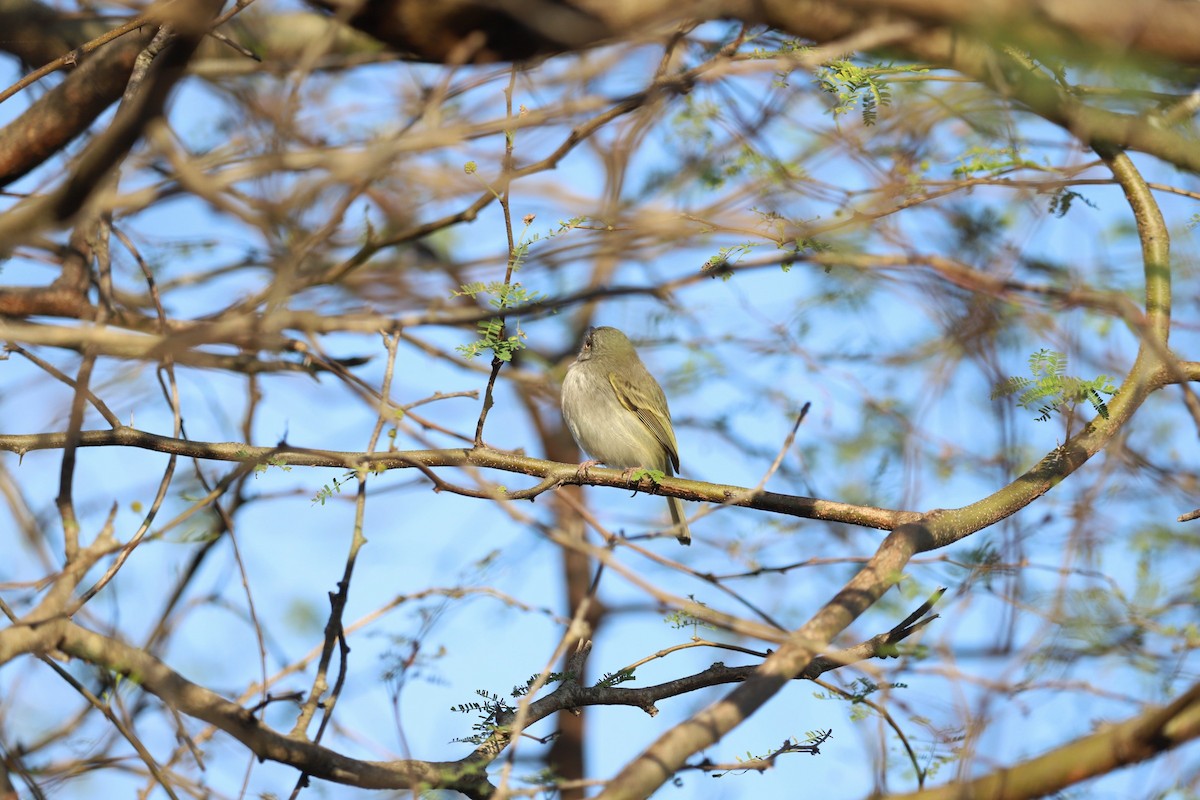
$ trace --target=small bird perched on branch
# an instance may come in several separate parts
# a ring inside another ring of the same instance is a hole
[[[620,469],[642,468],[658,470],[672,477],[679,468],[677,446],[666,398],[660,386],[643,364],[630,340],[620,330],[610,327],[593,327],[587,332],[577,359],[568,369],[562,388],[562,410],[565,421],[579,447],[598,462]],[[689,546],[691,539],[681,502],[678,498],[668,497],[669,510],[679,543]]]

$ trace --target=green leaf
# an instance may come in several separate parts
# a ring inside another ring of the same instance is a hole
[[[1017,403],[1023,408],[1036,411],[1038,421],[1047,421],[1054,413],[1060,413],[1064,407],[1072,409],[1086,401],[1104,419],[1109,419],[1109,410],[1103,396],[1114,396],[1117,390],[1112,378],[1103,374],[1091,379],[1067,375],[1067,356],[1060,352],[1041,349],[1030,355],[1029,362],[1031,377],[1013,376],[1002,381],[992,390],[991,399],[1017,395]]]

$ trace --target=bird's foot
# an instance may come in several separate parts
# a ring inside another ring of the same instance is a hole
[[[577,479],[581,482],[586,479],[588,471],[593,467],[601,463],[599,460],[586,460],[579,465],[576,474]]]
[[[642,486],[643,481],[649,478],[650,488],[644,491],[654,493],[657,485],[651,477],[647,475],[648,470],[645,466],[626,467],[622,473],[623,479],[631,486],[635,495],[640,491],[643,491]]]

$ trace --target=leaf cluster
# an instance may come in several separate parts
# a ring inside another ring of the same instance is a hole
[[[926,73],[929,69],[913,66],[897,66],[893,64],[866,66],[859,65],[847,59],[828,62],[816,72],[817,84],[820,89],[834,98],[835,104],[831,110],[835,119],[851,111],[860,104],[863,124],[869,126],[876,124],[880,108],[890,106],[892,101],[892,90],[886,76],[902,73]]]
[[[472,701],[452,706],[451,710],[458,713],[475,714],[479,717],[472,725],[473,734],[466,737],[456,738],[450,741],[470,744],[479,746],[503,726],[500,721],[511,717],[516,711],[516,706],[506,698],[488,690],[476,689],[475,693],[484,700]],[[510,696],[515,699],[526,696],[541,675],[533,675],[524,684],[515,686],[510,690]],[[556,683],[573,677],[573,673],[553,672],[546,677],[546,684]]]
[[[1109,419],[1109,410],[1102,395],[1113,396],[1117,391],[1112,378],[1103,374],[1091,379],[1067,375],[1067,356],[1060,352],[1041,349],[1029,356],[1029,364],[1032,377],[1014,376],[1008,378],[995,387],[991,395],[992,400],[1017,394],[1020,407],[1038,412],[1038,421],[1048,421],[1053,413],[1058,412],[1065,406],[1072,408],[1086,400],[1102,418]]]

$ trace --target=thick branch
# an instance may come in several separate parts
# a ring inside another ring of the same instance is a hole
[[[431,4],[418,0],[370,0],[364,3],[341,0],[312,0],[315,4],[347,13],[350,23],[405,53],[440,63],[508,61],[581,50],[613,39],[671,30],[684,22],[731,17],[751,25],[766,24],[797,37],[823,44],[841,42],[871,26],[912,25],[913,34],[889,45],[889,54],[940,64],[981,81],[1070,132],[1088,145],[1107,143],[1150,153],[1187,169],[1200,172],[1200,149],[1193,138],[1142,114],[1120,114],[1081,103],[1058,82],[1004,54],[1005,47],[1058,57],[1069,55],[1110,63],[1117,56],[1147,56],[1161,59],[1164,71],[1200,64],[1200,6],[1186,0],[1159,0],[1150,13],[1141,5],[1111,0],[994,0],[984,2],[901,0],[840,2],[836,0],[784,0],[704,2],[669,2],[662,0],[616,3],[576,1],[509,0],[500,3],[463,0]]]
[[[755,675],[718,701],[683,723],[664,733],[654,744],[626,766],[598,797],[606,800],[648,797],[681,768],[691,754],[715,743],[765,703],[796,674],[800,673],[831,640],[874,603],[898,580],[906,563],[916,552],[929,548],[932,537],[924,524],[914,523],[901,526],[890,534],[868,564],[828,603],[807,623],[793,633],[785,644],[758,667]]]
[[[311,742],[277,733],[257,720],[252,712],[185,678],[143,650],[83,628],[64,618],[34,626],[18,625],[0,632],[0,664],[23,652],[47,653],[55,649],[128,677],[178,711],[214,725],[240,741],[258,757],[289,764],[314,777],[364,788],[412,788],[420,786],[454,788],[472,797],[487,796],[490,788],[480,766],[469,758],[454,762],[431,762],[412,760],[381,762],[355,760]]]
[[[369,0],[365,3],[346,0],[312,0],[316,5],[348,14],[350,23],[401,51],[428,60],[443,63],[509,61],[583,49],[606,40],[671,28],[688,20],[732,18],[751,24],[763,23],[822,42],[840,38],[871,23],[915,22],[926,30],[939,28],[968,34],[1001,35],[1024,48],[1089,51],[1095,59],[1118,54],[1138,53],[1193,65],[1200,64],[1200,8],[1187,0],[1160,0],[1147,9],[1144,5],[1116,0],[988,0],[984,2],[907,0],[767,0],[751,3],[744,0],[640,0],[636,2],[604,2],[600,0],[445,0],[436,4],[418,0]]]
[[[22,241],[26,241],[39,230],[71,219],[103,183],[103,178],[122,160],[138,141],[149,122],[162,114],[170,92],[183,75],[187,64],[208,29],[208,25],[221,6],[221,0],[189,0],[159,9],[163,25],[168,26],[171,33],[162,52],[156,55],[142,85],[127,93],[110,126],[92,140],[76,161],[68,177],[57,188],[45,195],[24,201],[0,218],[0,249],[8,249]]]
[[[0,130],[0,186],[6,186],[39,166],[78,136],[104,111],[120,97],[126,85],[137,56],[153,35],[153,29],[130,34],[107,45],[86,59],[59,84],[40,97],[19,117]]]
[[[145,650],[83,628],[60,615],[48,619],[39,613],[35,623],[27,619],[0,633],[0,665],[23,653],[43,654],[56,649],[134,680],[175,710],[214,725],[245,744],[256,756],[295,766],[308,775],[364,788],[410,788],[418,786],[454,788],[472,797],[488,796],[492,790],[483,769],[508,745],[508,734],[503,728],[512,722],[510,716],[495,720],[500,729],[470,755],[453,763],[410,760],[371,762],[349,758],[297,736],[281,734],[263,725],[249,710],[179,675]],[[654,715],[656,701],[712,686],[743,681],[755,676],[756,667],[728,667],[718,663],[700,673],[657,685],[637,688],[580,685],[577,679],[563,681],[553,692],[528,705],[526,726],[561,711],[592,705],[623,705],[639,707]],[[932,600],[891,631],[824,658],[790,679],[812,679],[824,672],[865,659],[890,655],[893,647],[933,618],[918,619],[930,609]]]
[[[1136,717],[1009,768],[996,771],[977,779],[910,794],[889,796],[889,800],[953,800],[970,797],[974,800],[1017,800],[1051,795],[1086,780],[1126,766],[1153,758],[1186,742],[1200,737],[1200,684],[1196,684],[1173,702],[1165,706],[1152,709]]]

